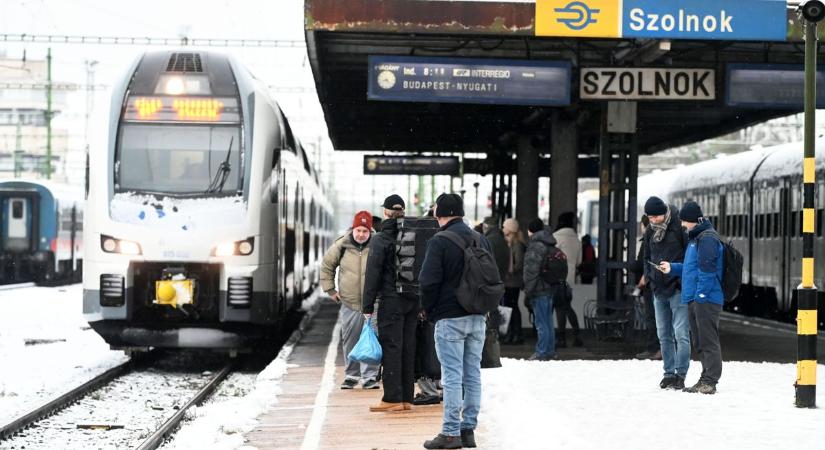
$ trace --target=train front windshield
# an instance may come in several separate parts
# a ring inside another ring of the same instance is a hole
[[[186,195],[203,194],[237,194],[240,190],[241,157],[240,144],[240,127],[233,126],[185,125],[156,125],[130,124],[122,126],[116,169],[119,181],[118,190],[152,192]]]

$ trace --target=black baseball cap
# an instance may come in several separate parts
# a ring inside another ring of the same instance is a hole
[[[386,198],[381,206],[386,209],[395,210],[405,210],[405,203],[401,196],[396,194],[392,194]]]

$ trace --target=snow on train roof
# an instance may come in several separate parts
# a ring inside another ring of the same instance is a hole
[[[716,159],[700,162],[677,170],[671,187],[672,191],[680,191],[703,188],[721,184],[745,183],[749,181],[765,157],[775,151],[780,151],[782,146],[766,148],[761,148],[730,155]]]
[[[802,170],[804,150],[804,146],[802,142],[796,142],[775,147],[774,150],[765,160],[755,178],[755,182],[778,177],[791,176],[802,176]],[[821,170],[825,169],[825,155],[822,154],[825,149],[825,140],[823,136],[819,136],[816,142],[816,166],[817,170]]]

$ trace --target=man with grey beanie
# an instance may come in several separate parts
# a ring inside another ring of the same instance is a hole
[[[659,385],[663,389],[683,389],[690,362],[691,347],[690,340],[689,312],[686,304],[681,303],[680,284],[677,278],[667,276],[655,267],[663,261],[680,262],[684,259],[687,238],[678,220],[679,212],[675,206],[666,204],[658,197],[652,196],[644,204],[644,212],[648,216],[650,223],[643,240],[644,280],[651,287],[653,294],[657,333],[660,343],[664,368],[664,375]]]

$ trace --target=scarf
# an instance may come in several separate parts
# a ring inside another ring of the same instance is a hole
[[[661,242],[664,238],[666,232],[671,220],[671,209],[672,208],[668,207],[665,217],[664,221],[659,224],[655,224],[651,221],[649,225],[653,230],[653,234],[652,238],[653,242],[657,243]]]

